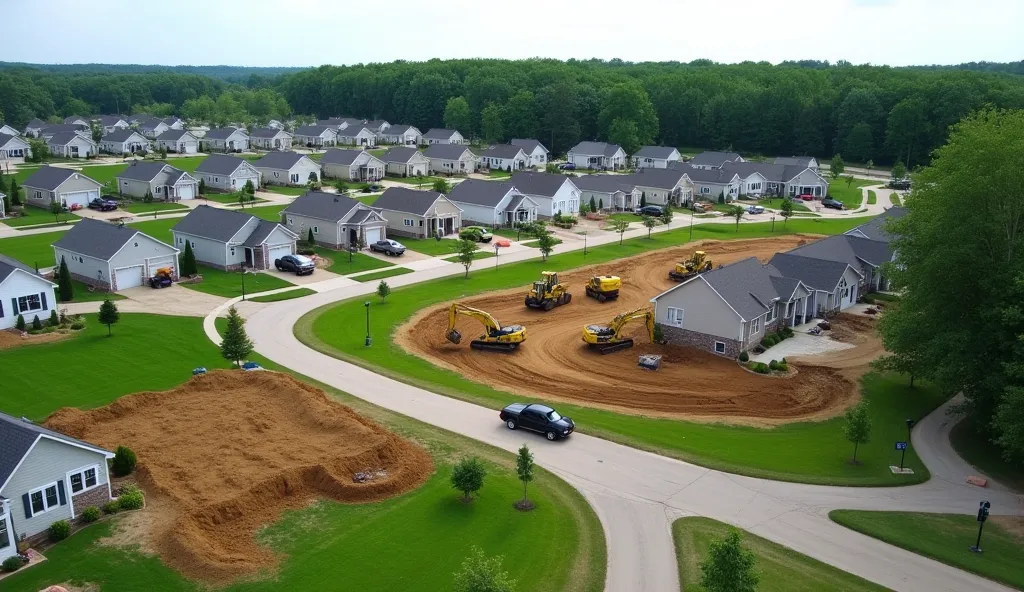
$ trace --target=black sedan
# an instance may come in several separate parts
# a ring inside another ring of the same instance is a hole
[[[827,208],[830,208],[840,210],[844,210],[844,204],[841,202],[831,198],[827,198],[822,201],[822,205]]]
[[[637,213],[642,216],[647,216],[658,217],[662,216],[664,211],[661,206],[653,205],[645,205],[637,210]]]
[[[275,266],[278,271],[286,271],[293,272],[300,276],[311,274],[315,271],[315,263],[307,257],[300,255],[287,255],[275,260]]]
[[[406,249],[404,245],[393,240],[387,239],[374,242],[369,247],[371,251],[380,252],[390,256],[399,256],[403,254]]]
[[[102,211],[112,211],[117,209],[117,202],[111,199],[103,198],[95,198],[88,203],[87,208]]]
[[[500,417],[511,431],[520,428],[544,434],[548,440],[553,441],[569,436],[575,430],[575,424],[570,418],[561,416],[557,411],[544,405],[515,403],[507,406],[500,413]]]

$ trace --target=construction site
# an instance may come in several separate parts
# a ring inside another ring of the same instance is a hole
[[[350,503],[376,502],[422,485],[434,468],[426,451],[328,398],[323,392],[278,372],[221,371],[195,377],[172,391],[140,393],[123,397],[110,405],[87,411],[64,407],[46,421],[46,426],[111,449],[126,444],[139,456],[136,478],[146,495],[146,512],[138,514],[145,522],[138,543],[190,579],[219,584],[276,567],[279,558],[272,549],[258,543],[255,536],[260,527],[275,522],[286,509],[302,508],[318,498]]]
[[[870,321],[849,324],[845,334],[855,347],[835,355],[810,356],[791,365],[788,376],[766,376],[753,373],[730,358],[684,346],[651,343],[654,328],[649,299],[677,284],[679,277],[669,278],[669,270],[685,275],[676,265],[699,249],[717,266],[753,256],[765,262],[777,252],[789,250],[816,237],[792,235],[772,238],[728,241],[706,241],[556,274],[569,297],[558,291],[547,294],[552,303],[544,306],[540,296],[528,296],[524,306],[524,288],[489,293],[425,309],[398,329],[395,340],[407,351],[468,378],[526,399],[535,397],[648,416],[757,425],[769,425],[834,416],[855,398],[859,378],[868,362],[882,352]],[[638,356],[661,355],[659,371],[638,368]],[[471,347],[450,337],[453,332],[461,336],[480,336]],[[833,322],[844,327],[845,313]],[[606,299],[595,292],[608,289]],[[479,349],[498,349],[501,353],[486,352]],[[617,276],[622,285],[610,285]]]

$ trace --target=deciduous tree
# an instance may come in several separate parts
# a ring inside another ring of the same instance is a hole
[[[451,483],[453,487],[459,491],[463,492],[463,501],[468,502],[472,501],[471,495],[482,488],[486,470],[482,462],[477,457],[472,457],[463,459],[454,465],[451,476]]]
[[[497,143],[502,141],[504,137],[504,130],[501,107],[496,103],[490,103],[481,111],[481,135],[486,142]]]
[[[468,278],[470,269],[475,259],[475,255],[480,246],[474,240],[464,239],[458,239],[456,249],[458,262],[464,266],[465,270],[465,277]]]
[[[712,541],[709,548],[708,555],[700,564],[701,575],[700,586],[707,592],[754,592],[760,579],[755,569],[756,558],[753,553],[743,547],[739,531],[732,529],[724,539]]]
[[[523,444],[518,451],[516,461],[516,469],[518,478],[523,483],[524,493],[523,499],[518,504],[521,509],[528,509],[532,508],[532,503],[528,501],[527,492],[527,487],[528,483],[534,480],[534,461],[533,456],[526,444]]]
[[[844,415],[843,432],[845,438],[850,442],[854,444],[854,451],[851,463],[858,464],[857,457],[857,453],[859,445],[868,443],[870,439],[871,424],[867,401],[862,400],[861,402],[854,406],[847,409]]]
[[[473,546],[470,555],[463,563],[460,571],[455,573],[454,592],[514,592],[516,581],[510,577],[508,573],[502,569],[502,560],[501,556],[488,558],[480,548]]]
[[[447,128],[457,130],[461,133],[468,136],[472,131],[472,115],[469,104],[464,97],[451,97],[447,102],[444,112],[444,123]]]
[[[376,292],[382,301],[386,300],[387,296],[390,295],[391,291],[390,287],[385,280],[381,280],[378,285]]]
[[[98,321],[108,327],[108,337],[112,335],[111,326],[119,322],[120,314],[117,307],[108,297],[102,303],[99,310]]]
[[[622,219],[616,219],[612,221],[611,228],[612,230],[620,235],[620,246],[622,245],[624,234],[629,228],[630,224],[628,220]]]

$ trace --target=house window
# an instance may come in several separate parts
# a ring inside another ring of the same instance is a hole
[[[231,247],[230,250],[230,254],[231,256],[235,256],[235,247]]]
[[[83,468],[68,474],[72,494],[76,494],[96,487],[98,483],[98,466],[94,466]]]
[[[714,349],[715,353],[724,354],[726,350],[726,344],[723,342],[715,341],[714,345]]]
[[[406,226],[410,227],[414,226],[414,220],[412,219],[403,219],[403,223],[405,227]]]
[[[677,327],[683,327],[684,309],[673,307],[667,307],[667,324]]]
[[[275,178],[279,178],[279,172],[275,171],[274,170],[273,174]]]
[[[313,226],[313,232],[314,234],[318,234],[319,233],[318,228],[318,226]]]
[[[44,513],[58,506],[59,502],[58,487],[56,482],[43,487],[29,492],[29,496],[32,514],[36,515]]]
[[[287,219],[289,225],[293,225],[294,223],[293,219],[290,215]]]
[[[710,194],[711,192],[711,188],[709,187],[701,187],[701,191],[700,189],[701,194]]]
[[[293,183],[297,183],[299,180],[299,175],[297,174],[291,174],[290,177],[291,182]]]
[[[8,515],[4,514],[0,516],[0,549],[5,548],[10,545],[10,540],[8,529],[8,521],[7,516]]]
[[[43,308],[40,296],[39,294],[31,294],[33,295],[23,296],[18,298],[18,305],[20,313],[31,311],[41,310]]]
[[[751,322],[751,335],[758,334],[761,330],[761,326],[762,320],[760,316]]]
[[[33,197],[36,199],[42,199],[42,193],[39,191],[34,191]]]

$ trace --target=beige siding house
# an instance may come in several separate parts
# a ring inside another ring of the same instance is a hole
[[[388,234],[420,238],[439,236],[443,237],[457,233],[462,224],[462,210],[442,194],[432,191],[423,191],[393,187],[386,190],[372,206],[387,220]]]

